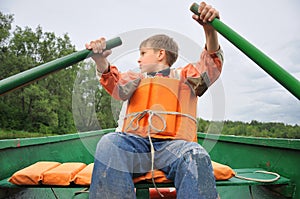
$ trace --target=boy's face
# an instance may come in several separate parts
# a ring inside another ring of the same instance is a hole
[[[145,47],[141,47],[140,50],[140,56],[138,60],[139,65],[141,72],[141,73],[157,72],[161,63],[160,60],[161,60],[160,55],[160,50],[154,50],[153,48]]]

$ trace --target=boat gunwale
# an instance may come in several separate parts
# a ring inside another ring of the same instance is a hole
[[[92,131],[84,132],[80,132],[72,134],[67,134],[51,136],[39,137],[26,138],[22,138],[8,139],[0,140],[0,149],[15,148],[37,145],[53,143],[58,142],[71,140],[85,138],[95,136],[103,135],[114,130],[114,128],[109,128],[111,129],[107,129]]]
[[[207,140],[212,140],[216,142],[218,141],[235,143],[240,144],[256,145],[257,146],[268,147],[281,148],[295,150],[300,150],[300,139],[277,138],[254,137],[244,136],[214,134],[200,133],[198,133],[198,139],[204,140],[209,139]]]
[[[254,137],[242,136],[228,135],[214,134],[210,134],[199,132],[197,133],[198,139],[205,141],[206,139],[215,141],[228,142],[240,144],[246,144],[267,147],[283,148],[286,149],[300,150],[300,139],[273,138]],[[85,138],[93,136],[103,135],[110,132],[114,132],[115,128],[108,128],[110,129],[105,129],[93,131],[83,132],[72,134],[68,134],[42,137],[24,138],[8,139],[0,140],[0,149],[14,148],[18,148],[28,146],[36,145],[45,144],[64,141],[82,138]]]

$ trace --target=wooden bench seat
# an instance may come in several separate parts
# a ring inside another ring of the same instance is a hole
[[[286,185],[290,184],[290,180],[287,178],[281,176],[279,179],[273,182],[259,182],[240,179],[239,178],[233,177],[228,180],[220,181],[216,181],[216,183],[217,187],[224,186],[247,186],[268,185]],[[234,169],[235,172],[246,177],[256,178],[263,179],[269,179],[274,177],[272,176],[266,176],[266,174],[258,173],[253,173],[258,170],[262,171],[266,171],[264,169],[256,168],[245,168],[243,169]],[[149,192],[149,188],[154,188],[154,187],[153,183],[149,182],[143,182],[135,184],[135,186],[137,190],[137,198],[142,199],[148,199],[150,194]],[[174,183],[166,183],[164,184],[156,184],[158,188],[174,187]]]
[[[291,184],[289,179],[282,176],[279,179],[273,182],[262,182],[250,181],[241,179],[234,177],[228,180],[220,181],[216,181],[217,187],[224,186],[246,186],[269,185],[287,185]],[[72,184],[68,186],[55,186],[43,185],[25,186],[21,186],[10,183],[7,178],[0,181],[0,189],[3,188],[24,188],[22,187],[31,188],[61,188],[72,189],[76,190],[77,191],[89,187],[87,186],[83,186]],[[269,179],[274,177],[272,176],[261,173],[255,173],[253,172],[259,170],[263,170],[264,169],[257,168],[246,168],[242,169],[234,169],[234,171],[238,174],[243,176],[248,177],[263,179]],[[140,182],[135,184],[136,191],[137,197],[138,198],[140,199],[149,198],[150,194],[149,189],[154,188],[154,185],[150,182]],[[167,188],[174,187],[174,183],[158,183],[156,184],[158,188]],[[75,195],[75,191],[74,192]]]

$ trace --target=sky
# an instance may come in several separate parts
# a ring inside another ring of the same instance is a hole
[[[192,14],[189,10],[190,5],[196,1],[188,0],[175,1],[171,0],[88,0],[84,1],[72,0],[53,0],[49,1],[31,0],[0,0],[0,11],[6,14],[14,14],[14,24],[23,27],[27,26],[33,29],[40,25],[44,31],[55,32],[56,36],[63,36],[66,32],[70,37],[77,50],[83,50],[85,43],[103,36],[108,39],[120,36],[124,44],[113,50],[111,57],[112,63],[117,65],[124,70],[128,70],[137,67],[138,51],[138,45],[141,40],[146,38],[148,34],[157,33],[169,34],[179,40],[180,58],[174,67],[181,66],[189,62],[196,62],[205,42],[202,27],[191,18]],[[215,84],[199,99],[198,108],[198,115],[207,120],[228,120],[249,122],[253,120],[265,122],[280,122],[288,124],[300,124],[300,101],[221,35],[219,35],[219,42],[224,52],[225,58],[222,74]],[[300,79],[300,56],[296,56],[300,53],[300,26],[298,13],[300,6],[300,0],[253,0],[249,1],[231,0],[222,1],[210,0],[207,3],[212,5],[219,10],[222,21],[263,52],[298,80]]]

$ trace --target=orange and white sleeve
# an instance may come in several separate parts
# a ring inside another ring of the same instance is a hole
[[[185,81],[191,88],[195,95],[199,96],[203,95],[210,85],[211,85],[217,80],[221,73],[223,64],[223,51],[220,49],[217,51],[213,53],[208,53],[206,49],[205,48],[201,54],[200,59],[197,63],[188,65],[182,69],[181,74],[182,77]]]
[[[113,97],[118,100],[122,100],[124,101],[129,99],[138,86],[143,76],[141,73],[137,73],[130,71],[123,73],[119,72],[116,66],[110,66],[109,72],[101,74],[100,81],[101,84],[108,93]]]

